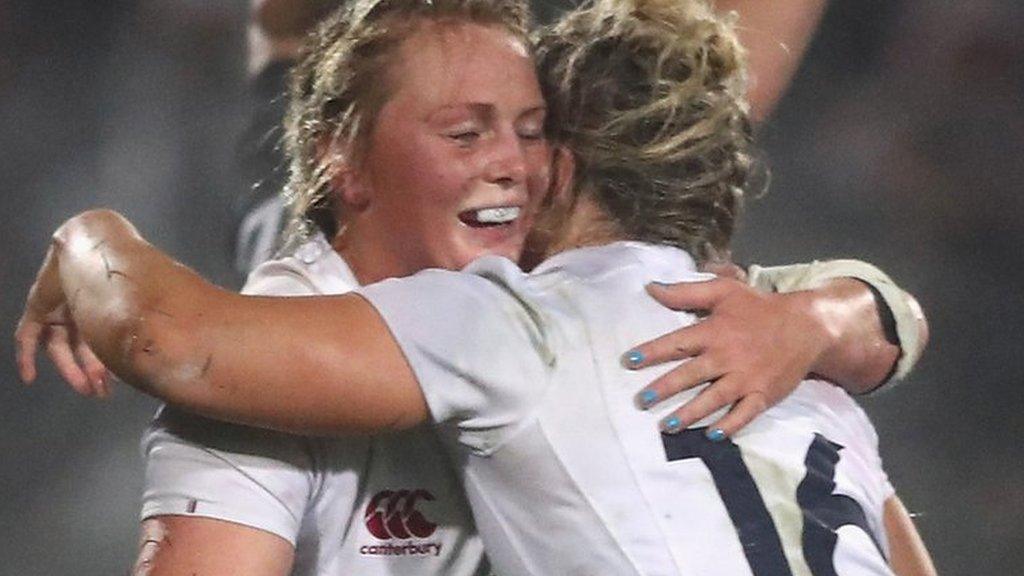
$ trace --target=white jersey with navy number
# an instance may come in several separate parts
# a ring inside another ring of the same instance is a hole
[[[676,249],[626,242],[562,253],[527,276],[508,260],[492,257],[479,260],[462,273],[432,271],[359,289],[383,316],[413,368],[446,446],[460,463],[467,494],[496,572],[504,576],[547,575],[872,575],[889,574],[882,517],[884,501],[894,493],[881,467],[875,432],[863,412],[840,388],[810,380],[732,439],[713,444],[698,425],[677,435],[661,435],[656,426],[663,413],[637,410],[633,396],[664,368],[630,372],[619,364],[623,351],[695,319],[659,306],[643,289],[648,282],[701,281],[689,256]],[[670,404],[678,406],[693,390]]]
[[[301,437],[218,422],[163,407],[142,440],[146,469],[142,519],[162,515],[189,515],[228,521],[271,532],[295,545],[294,575],[341,576],[356,575],[465,576],[489,573],[460,484],[433,430],[429,426],[388,437],[339,439]],[[344,293],[357,286],[356,278],[322,236],[298,249],[294,256],[266,263],[251,274],[244,293],[287,296]]]

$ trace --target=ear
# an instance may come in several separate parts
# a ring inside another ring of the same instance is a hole
[[[366,207],[369,202],[369,196],[358,171],[351,161],[351,154],[347,151],[348,146],[340,144],[332,135],[325,135],[317,141],[317,161],[327,166],[331,193],[338,202],[348,210],[358,210]]]
[[[550,205],[564,207],[571,206],[575,198],[575,177],[576,162],[574,154],[564,145],[557,145],[554,150],[552,158],[552,168],[551,172],[552,178],[550,188]]]

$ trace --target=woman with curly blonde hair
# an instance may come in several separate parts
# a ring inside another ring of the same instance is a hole
[[[543,215],[542,263],[529,275],[500,254],[478,259],[462,273],[433,270],[364,287],[355,294],[330,298],[243,298],[214,289],[139,239],[130,225],[112,212],[89,212],[63,226],[31,296],[20,332],[28,334],[66,310],[70,322],[108,367],[131,384],[174,404],[215,418],[302,433],[342,433],[401,430],[431,421],[456,464],[492,561],[500,574],[775,573],[819,571],[853,556],[866,573],[886,573],[881,504],[891,494],[879,464],[870,425],[841,389],[811,380],[732,440],[709,424],[721,414],[686,423],[658,406],[668,389],[655,383],[631,401],[652,374],[626,370],[617,363],[621,350],[695,319],[653,304],[644,288],[650,282],[706,281],[694,266],[727,248],[740,198],[749,181],[751,140],[742,97],[742,58],[731,29],[700,2],[594,3],[539,36],[540,60],[557,142],[567,144],[555,164],[555,190]],[[320,126],[298,119],[292,126],[314,130],[300,139],[305,159],[341,154],[328,164],[301,162],[294,172],[327,200],[410,228],[427,222],[403,213],[408,196],[390,204],[370,194],[379,188],[408,186],[424,165],[410,167],[407,182],[392,180],[401,164],[376,157],[415,141],[419,134],[391,129],[396,102],[413,107],[464,87],[417,82],[418,74],[437,74],[437,62],[414,58],[435,48],[516,49],[516,41],[475,29],[464,38],[442,32],[439,44],[417,44],[415,33],[400,45],[407,59],[396,95],[368,113],[329,97],[317,105],[352,123]],[[484,137],[535,135],[530,97],[506,125],[502,107],[436,110],[453,127],[449,137],[470,152]],[[457,180],[441,177],[432,201],[481,225],[506,216],[492,202],[466,203],[480,188],[448,189]],[[392,256],[392,267],[437,257],[443,265],[466,255],[465,244],[454,244],[455,256],[441,256],[431,239],[458,239],[423,228],[424,243]],[[522,163],[485,163],[484,177],[500,191],[528,192],[531,186]],[[346,235],[368,234],[360,221],[341,219],[334,247],[359,262],[359,250]],[[347,147],[375,115],[368,148]],[[22,366],[30,365],[36,341],[23,337]],[[797,464],[765,447],[798,447]],[[369,261],[356,275],[371,282],[382,277]],[[828,482],[849,489],[851,503],[832,497]],[[495,122],[491,131],[463,128],[467,116],[474,122]],[[840,528],[849,525],[862,535],[835,539]],[[861,485],[851,481],[851,465],[869,480]],[[319,88],[299,82],[300,98]],[[574,41],[576,32],[593,35],[592,41]]]

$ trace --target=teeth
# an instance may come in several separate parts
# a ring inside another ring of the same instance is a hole
[[[481,209],[475,212],[476,220],[482,223],[508,223],[518,218],[521,209],[517,207],[498,207],[494,208]]]

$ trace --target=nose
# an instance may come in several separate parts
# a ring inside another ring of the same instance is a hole
[[[491,144],[491,149],[485,169],[485,179],[489,182],[505,188],[513,187],[524,183],[526,178],[526,152],[522,141],[513,128],[496,132]]]

